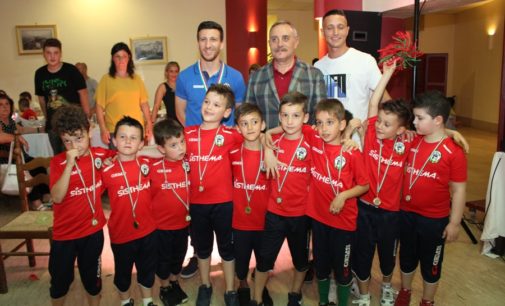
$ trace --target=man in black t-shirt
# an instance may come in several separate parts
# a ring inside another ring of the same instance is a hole
[[[49,135],[49,138],[55,155],[64,151],[64,149],[59,136],[55,134],[52,130],[51,124],[52,116],[58,108],[66,104],[74,104],[81,105],[85,113],[89,116],[89,109],[88,94],[85,80],[75,66],[61,61],[61,42],[57,39],[51,38],[44,41],[43,54],[47,64],[39,68],[35,73],[35,93],[38,97],[41,109],[46,119],[46,131]]]

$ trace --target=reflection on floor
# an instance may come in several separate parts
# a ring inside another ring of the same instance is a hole
[[[505,297],[505,262],[500,259],[493,259],[480,255],[480,247],[472,244],[462,230],[458,241],[447,246],[444,261],[444,271],[437,296],[437,305],[504,305]],[[9,258],[6,262],[7,275],[9,286],[9,293],[0,296],[0,305],[50,305],[48,291],[50,278],[47,269],[47,258],[39,257],[37,267],[29,269],[26,258]],[[469,141],[471,148],[468,158],[469,166],[468,200],[481,199],[485,197],[491,159],[496,147],[496,134],[465,128],[460,130]],[[285,305],[287,301],[287,292],[292,278],[291,261],[287,246],[284,245],[268,285],[270,291],[276,305]],[[120,305],[119,298],[112,284],[113,274],[113,260],[109,242],[106,241],[103,256],[103,278],[102,305]],[[224,305],[223,297],[224,281],[221,271],[218,254],[215,250],[212,257],[212,279],[214,290],[212,305]],[[17,208],[16,198],[1,196],[0,201],[0,224],[4,224],[15,215]],[[84,292],[77,273],[66,303],[73,306],[87,305]],[[380,291],[380,279],[378,263],[374,261],[371,291],[372,295],[372,305],[380,305],[378,298]],[[200,279],[196,276],[191,279],[181,281],[181,285],[191,298],[187,305],[194,305]],[[315,282],[303,286],[304,305],[317,305],[317,284]],[[412,305],[419,303],[422,285],[420,277],[416,276]],[[139,306],[141,299],[137,286],[132,286],[133,296]],[[38,249],[48,249],[48,241],[41,241],[36,244]],[[396,270],[393,284],[397,289],[399,285],[399,274]],[[155,301],[162,306],[157,296],[159,289],[156,283],[155,288]],[[481,233],[471,224],[471,228],[477,236]],[[4,242],[3,250],[12,242]],[[483,217],[477,214],[478,219]],[[250,268],[254,267],[253,261]]]

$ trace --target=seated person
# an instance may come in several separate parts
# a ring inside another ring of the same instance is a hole
[[[35,111],[30,108],[30,102],[29,100],[25,98],[21,98],[18,103],[19,109],[21,113],[21,117],[24,119],[29,120],[37,120],[37,115]]]

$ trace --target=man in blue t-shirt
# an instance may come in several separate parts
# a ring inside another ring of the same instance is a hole
[[[198,26],[197,35],[200,57],[196,63],[183,70],[179,75],[176,82],[176,94],[175,102],[177,119],[185,126],[198,125],[202,123],[201,112],[201,106],[208,88],[211,84],[221,83],[230,86],[235,95],[236,102],[239,103],[243,102],[245,91],[245,85],[243,77],[239,71],[223,63],[219,58],[220,52],[224,46],[223,41],[224,36],[222,26],[213,21],[204,21]],[[224,124],[230,126],[234,125],[233,113],[228,119],[224,120]]]

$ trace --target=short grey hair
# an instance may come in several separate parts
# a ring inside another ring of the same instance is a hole
[[[295,28],[294,24],[289,21],[285,20],[278,20],[272,25],[269,31],[269,36],[270,36],[272,29],[276,27],[276,26],[283,25],[288,25],[292,30],[295,37],[298,37],[298,33],[296,28]]]

